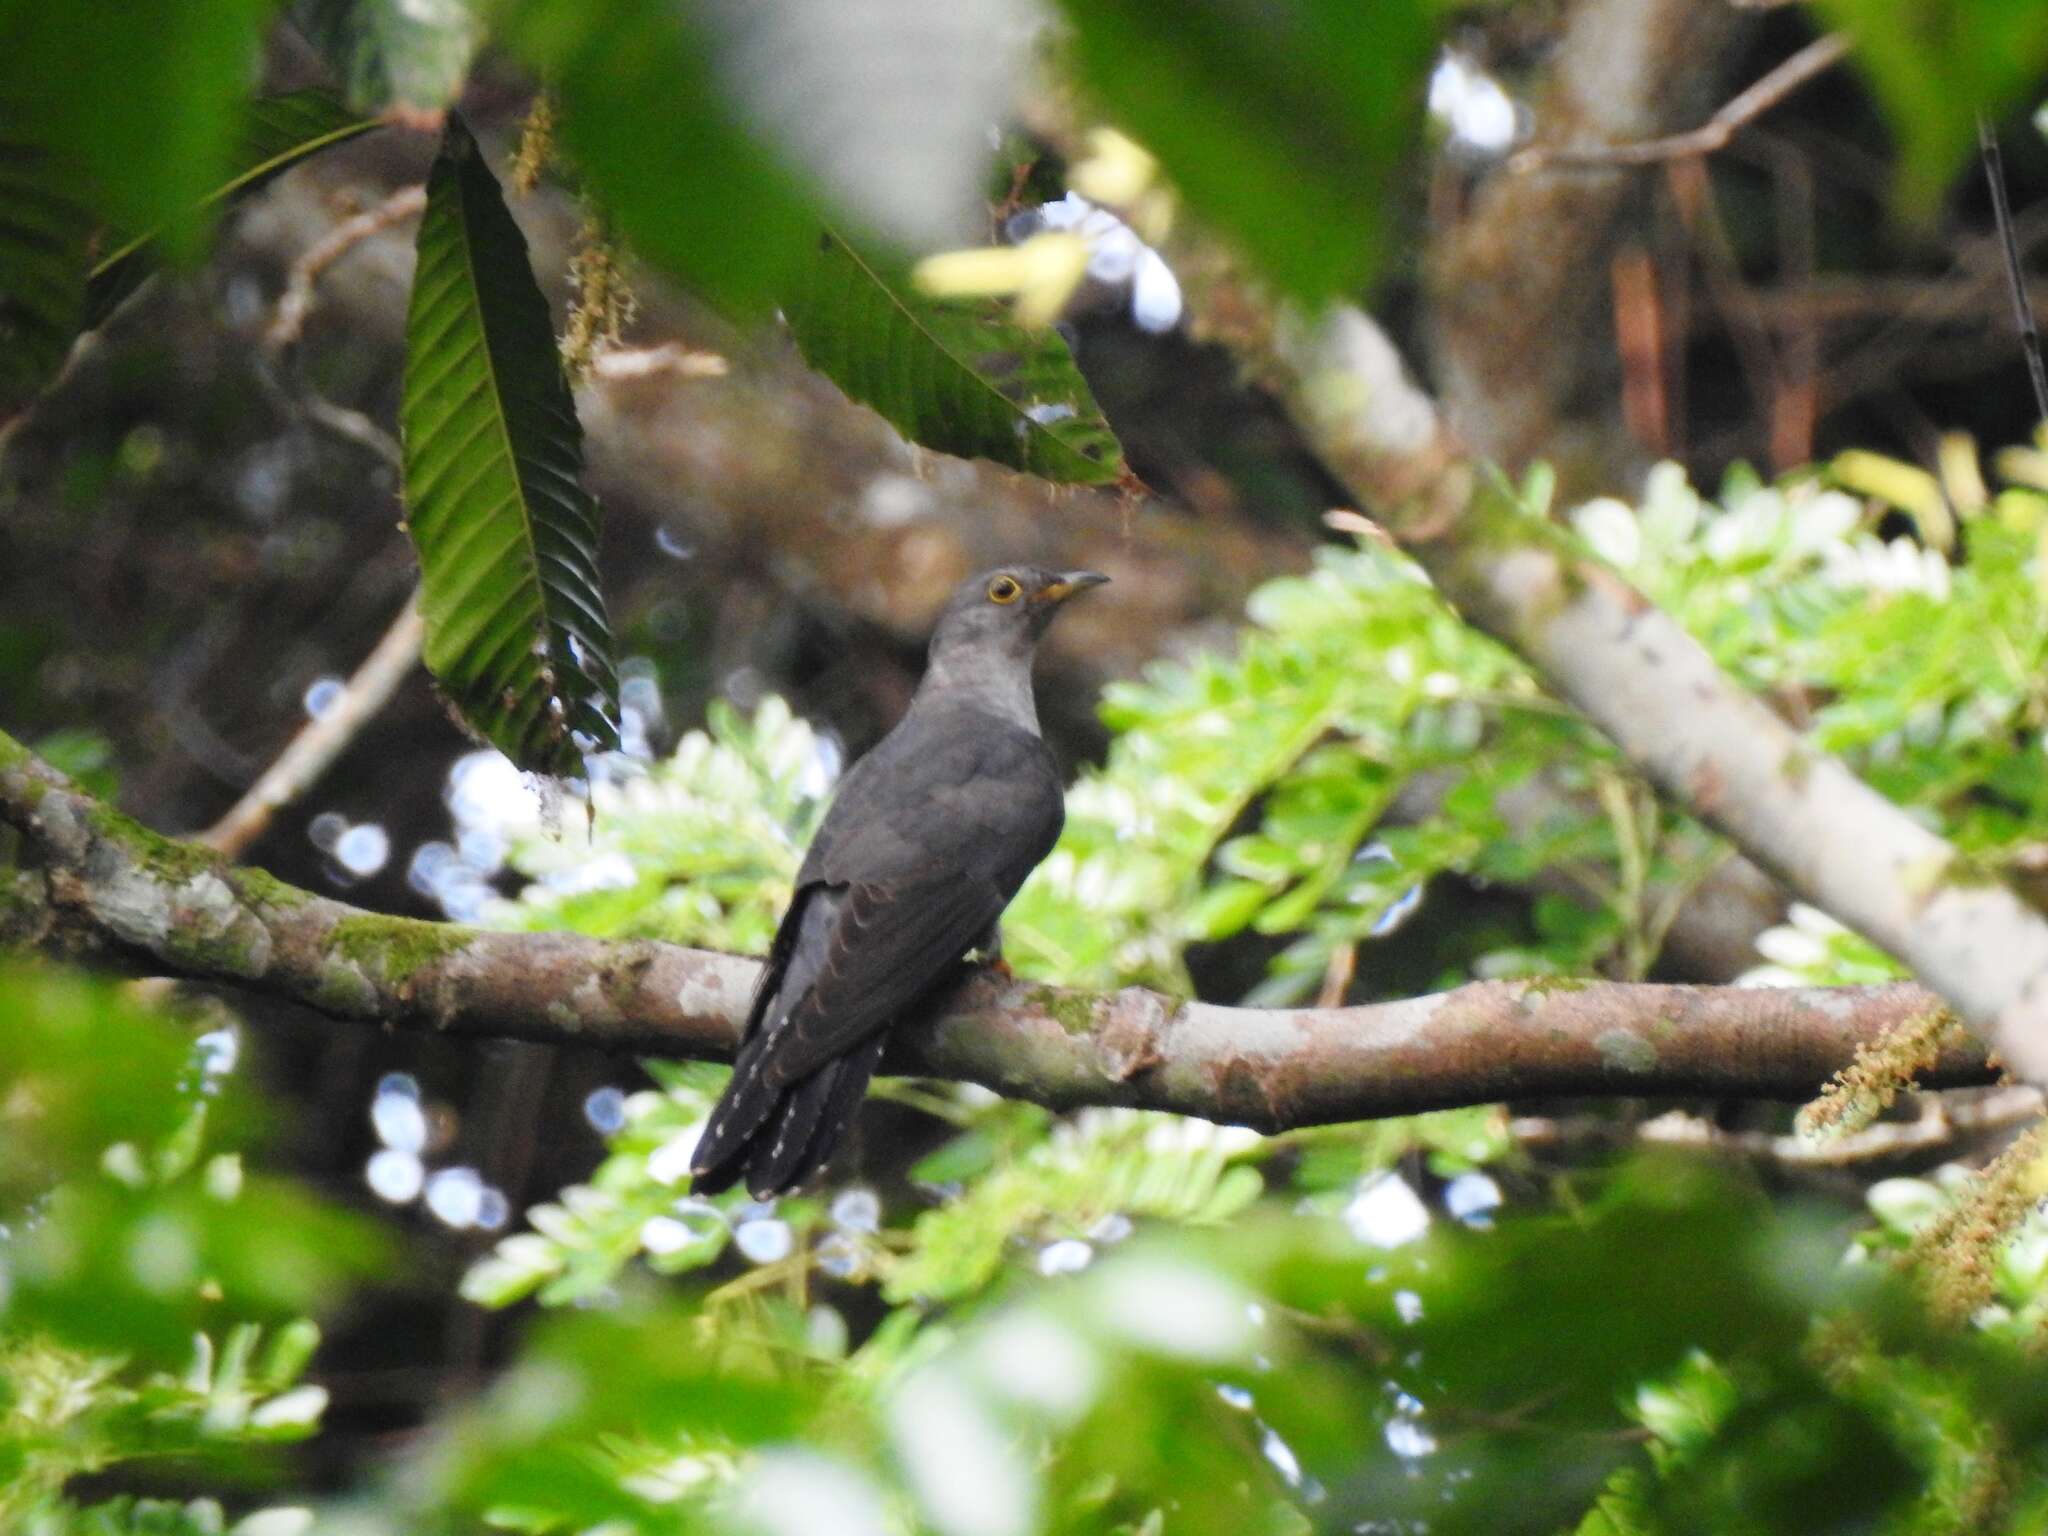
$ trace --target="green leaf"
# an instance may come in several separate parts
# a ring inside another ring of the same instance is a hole
[[[78,330],[85,305],[87,252],[94,222],[90,211],[76,199],[76,177],[58,156],[32,143],[0,141],[0,417],[32,398],[61,365]]]
[[[483,32],[470,0],[297,0],[289,15],[341,78],[348,103],[362,111],[378,111],[392,106],[435,111],[453,104],[460,92]]]
[[[933,300],[918,293],[903,275],[856,250],[830,230],[817,239],[815,255],[782,303],[785,316],[807,361],[921,445],[967,457],[987,458],[1062,483],[1101,483],[1116,479],[1123,468],[1121,449],[1059,334],[1019,326],[993,305]]]
[[[328,91],[312,89],[249,101],[244,108],[239,142],[231,174],[203,200],[206,206],[232,206],[312,155],[381,126],[377,120],[353,113]],[[153,270],[146,253],[155,236],[143,234],[119,247],[92,268],[86,306],[86,325],[101,325]]]
[[[1929,215],[1974,143],[1976,116],[1981,112],[1995,118],[2025,101],[2048,68],[2048,9],[2035,0],[1819,0],[1818,8],[1855,40],[1855,62],[1869,79],[1901,143],[1900,190],[1909,211]]]
[[[581,484],[581,430],[561,368],[547,305],[530,269],[526,246],[476,142],[453,113],[429,177],[408,326],[403,416],[407,521],[422,564],[426,665],[467,721],[523,768],[560,774],[574,769],[583,750],[617,747],[610,635],[596,569],[598,509]]]
[[[670,0],[589,0],[569,6],[545,0],[513,0],[494,21],[495,35],[549,81],[562,107],[561,136],[577,167],[635,251],[729,313],[762,316],[779,304],[812,249],[819,214],[797,178],[742,125],[716,78],[708,42],[684,8]]]
[[[1081,79],[1114,120],[1153,151],[1193,208],[1242,245],[1277,286],[1310,300],[1354,290],[1368,280],[1381,260],[1392,171],[1416,137],[1426,69],[1435,45],[1437,7],[1432,0],[1286,0],[1251,8],[1230,0],[1060,0],[1074,32],[1073,60]]]
[[[174,259],[195,256],[212,214],[206,195],[224,180],[233,157],[238,113],[256,74],[260,27],[271,0],[133,0],[114,15],[95,15],[73,5],[0,0],[0,117],[20,139],[61,148],[79,169],[77,193],[107,225],[128,230],[156,230]]]

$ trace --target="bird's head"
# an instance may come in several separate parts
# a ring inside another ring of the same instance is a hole
[[[935,664],[952,655],[969,651],[1027,658],[1053,618],[1071,596],[1109,580],[1098,572],[1083,570],[1056,572],[1026,564],[995,568],[967,580],[954,590],[940,616],[932,638],[931,657]]]

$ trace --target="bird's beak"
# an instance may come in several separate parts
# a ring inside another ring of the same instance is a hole
[[[1111,578],[1093,570],[1077,570],[1063,573],[1041,588],[1035,595],[1037,601],[1050,604],[1059,603],[1080,592],[1107,583]]]

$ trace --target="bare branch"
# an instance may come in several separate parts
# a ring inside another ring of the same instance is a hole
[[[1242,1009],[1179,1001],[1142,989],[1083,994],[976,972],[891,1048],[887,1070],[969,1080],[1058,1109],[1105,1103],[1167,1110],[1274,1130],[1471,1104],[1571,1096],[1700,1095],[1801,1101],[1871,1039],[1940,1004],[1914,984],[1838,989],[1749,989],[1558,981],[1476,983],[1437,995],[1351,1008]],[[668,1057],[726,1059],[735,1045],[758,970],[755,960],[646,941],[608,942],[567,934],[504,933],[369,914],[159,836],[97,803],[0,734],[0,824],[19,836],[12,868],[0,862],[0,940],[159,974],[227,983],[303,1004],[334,1018],[448,1035],[578,1043]],[[1921,1079],[1933,1087],[1989,1083],[1994,1070],[1975,1046],[1952,1041]]]
[[[1703,125],[1683,133],[1632,142],[1591,145],[1532,145],[1510,158],[1509,169],[1519,173],[1562,167],[1641,165],[1708,154],[1725,147],[1738,130],[1783,101],[1799,87],[1838,63],[1850,51],[1847,37],[1829,33],[1807,44],[1723,105]]]
[[[324,272],[351,249],[387,229],[424,211],[426,200],[425,186],[416,184],[400,188],[373,207],[340,222],[307,249],[293,263],[264,342],[275,353],[297,342],[315,301],[318,281]]]
[[[362,728],[385,706],[418,660],[425,630],[416,593],[344,686],[339,696],[296,734],[282,753],[217,823],[194,840],[232,859],[260,837],[276,811],[300,797],[321,777]]]

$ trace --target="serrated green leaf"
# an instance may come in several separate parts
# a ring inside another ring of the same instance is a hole
[[[1122,450],[1061,337],[1054,330],[1022,328],[992,304],[934,300],[915,291],[907,277],[827,230],[782,308],[806,361],[923,446],[967,457],[983,457],[1059,482],[1092,484],[1116,480],[1123,468]]]
[[[348,102],[362,111],[377,111],[393,106],[436,111],[456,101],[482,36],[482,27],[469,0],[297,0],[289,15],[341,79]]]
[[[1355,290],[1379,264],[1393,171],[1415,139],[1440,8],[1431,0],[1287,0],[1251,8],[1228,0],[1060,0],[1074,33],[1073,60],[1085,85],[1114,120],[1153,151],[1194,209],[1239,243],[1277,286],[1312,300]]]
[[[382,126],[376,119],[359,116],[326,90],[311,89],[257,99],[246,104],[232,173],[203,200],[206,206],[231,206],[318,152]],[[154,270],[148,256],[154,235],[142,235],[118,247],[92,268],[85,307],[87,327],[101,325]]]
[[[572,772],[584,750],[617,748],[616,687],[608,623],[596,568],[599,514],[581,483],[582,437],[571,394],[562,373],[547,305],[530,269],[524,240],[472,135],[453,113],[429,178],[408,325],[403,424],[408,526],[422,562],[426,665],[466,720],[522,768],[553,773]]]

